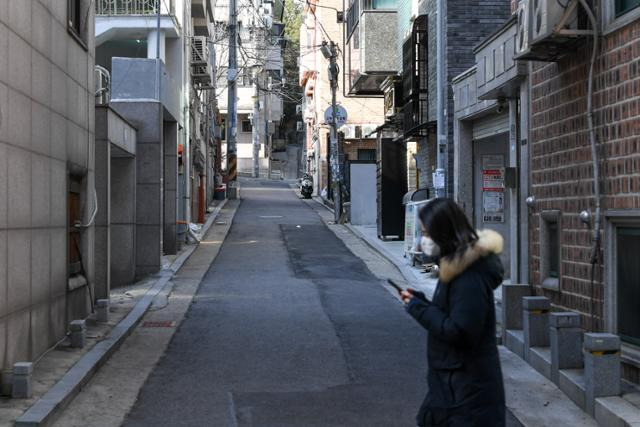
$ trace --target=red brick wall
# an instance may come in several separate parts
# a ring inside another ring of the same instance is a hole
[[[580,221],[578,215],[584,209],[593,210],[594,205],[591,156],[586,120],[588,70],[592,42],[585,40],[583,46],[574,53],[554,63],[533,65],[531,102],[531,169],[532,191],[538,202],[530,220],[531,282],[539,287],[541,281],[540,272],[539,215],[542,210],[561,210],[561,292],[553,292],[538,288],[538,293],[549,296],[556,307],[581,312],[584,316],[585,325],[590,326],[590,253],[591,233]],[[604,37],[597,64],[594,88],[594,116],[601,159],[603,209],[640,209],[640,23],[638,21]],[[603,330],[603,268],[601,264],[596,270],[594,311],[596,316],[595,330]]]
[[[377,149],[377,144],[376,140],[369,139],[363,140],[346,140],[343,144],[343,153],[347,156],[349,160],[358,160],[357,151],[359,149]]]

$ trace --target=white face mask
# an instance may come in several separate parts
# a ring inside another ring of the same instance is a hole
[[[420,245],[423,253],[428,256],[433,257],[437,257],[440,253],[440,248],[432,239],[428,237],[422,236],[421,238]]]

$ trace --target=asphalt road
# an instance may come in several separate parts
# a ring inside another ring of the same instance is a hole
[[[160,362],[148,379],[124,425],[129,426],[268,426],[415,426],[414,416],[426,390],[425,334],[365,266],[322,222],[317,214],[283,183],[252,182],[243,184],[242,201],[227,239],[204,279],[185,318]]]

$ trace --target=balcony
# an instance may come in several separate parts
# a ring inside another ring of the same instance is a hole
[[[157,14],[157,0],[96,0],[96,15],[110,16],[127,15],[153,15]],[[175,12],[175,0],[162,0],[161,14],[166,15],[173,15]]]
[[[209,37],[212,29],[213,19],[213,12],[211,0],[191,0],[191,14],[194,30],[194,34],[198,36],[204,36]]]
[[[155,31],[157,24],[155,17],[157,13],[156,0],[96,0],[96,13],[95,26],[96,46],[99,46],[111,40],[138,39],[145,39],[151,31]],[[161,0],[161,20],[160,24],[161,30],[167,38],[176,38],[180,36],[181,30],[175,12],[175,0]]]
[[[476,60],[477,97],[482,100],[506,98],[514,98],[519,97],[520,83],[527,73],[526,63],[514,60],[516,45],[516,18],[513,17],[475,48]]]
[[[123,58],[112,58],[111,88],[111,102],[129,102],[138,100],[144,102],[158,99],[157,67],[160,66],[161,84],[160,100],[168,114],[176,120],[180,119],[180,87],[172,78],[167,71],[163,62],[155,59]]]
[[[403,43],[403,71],[402,76],[403,110],[403,129],[405,138],[427,136],[429,115],[428,94],[428,40],[427,17],[423,15],[414,20],[411,36]]]
[[[392,0],[354,0],[347,12],[346,26],[347,36],[345,65],[349,78],[348,86],[350,94],[369,95],[383,95],[381,87],[384,80],[388,75],[396,74],[396,54],[395,49],[389,49],[389,40],[395,40],[397,24],[396,15],[396,2]]]

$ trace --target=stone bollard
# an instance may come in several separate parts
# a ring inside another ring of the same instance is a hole
[[[583,339],[583,334],[580,325],[580,314],[571,312],[557,312],[549,314],[549,336],[551,351],[551,379],[555,384],[559,384],[559,369],[578,369],[583,367],[582,345]]]
[[[584,349],[585,395],[587,412],[593,416],[594,415],[595,399],[599,397],[618,396],[621,392],[620,338],[616,335],[605,333],[584,333]]]
[[[531,290],[529,285],[515,284],[502,284],[502,321],[503,329],[518,330],[523,329],[522,303],[523,297],[530,296]]]
[[[532,347],[549,347],[549,320],[550,300],[545,297],[531,296],[522,298],[523,310],[523,322],[524,352],[525,360],[529,362],[529,349]]]
[[[506,330],[522,330],[523,328],[522,324],[523,320],[522,309],[522,298],[531,294],[531,289],[529,285],[517,284],[502,284],[502,305],[501,309],[502,325],[502,342],[506,344],[507,342]]]
[[[70,325],[70,343],[71,347],[76,348],[83,348],[85,344],[86,325],[84,320],[73,320]]]
[[[12,376],[12,397],[15,399],[27,399],[32,397],[32,383],[33,363],[29,362],[19,362],[14,364]]]
[[[103,323],[107,323],[109,318],[109,300],[107,299],[98,299],[96,304],[97,308],[97,316],[96,318],[97,322]]]

